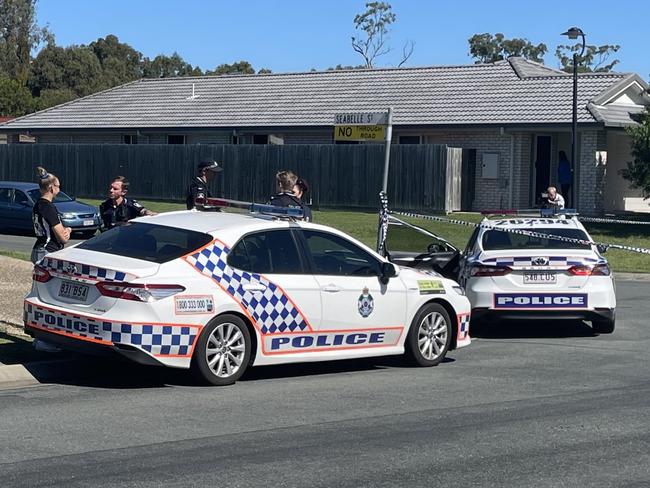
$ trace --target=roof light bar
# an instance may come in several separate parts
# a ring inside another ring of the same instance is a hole
[[[579,215],[576,209],[563,209],[543,208],[541,209],[525,209],[487,210],[482,210],[481,214],[487,218],[492,217],[510,216],[523,217],[546,217],[563,216],[570,217]]]
[[[204,198],[198,197],[195,201],[199,210],[207,210],[211,208],[237,208],[247,210],[252,213],[261,214],[270,216],[300,219],[305,215],[301,208],[289,207],[282,207],[271,205],[217,198]]]

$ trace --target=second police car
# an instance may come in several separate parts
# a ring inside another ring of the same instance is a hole
[[[437,365],[450,349],[469,345],[469,302],[455,281],[430,273],[397,267],[361,243],[334,228],[270,216],[181,211],[140,218],[80,244],[49,255],[34,267],[33,288],[24,301],[25,330],[37,338],[66,348],[98,353],[118,353],[141,363],[193,369],[210,384],[223,385],[235,382],[249,366],[405,354],[422,367]],[[255,209],[273,213],[278,207],[259,206]]]

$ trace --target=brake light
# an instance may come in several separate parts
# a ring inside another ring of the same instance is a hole
[[[587,265],[579,265],[573,266],[568,270],[570,274],[578,276],[608,276],[611,274],[611,270],[607,264],[601,264],[592,267]]]
[[[138,284],[119,282],[100,282],[95,285],[102,295],[121,299],[144,302],[151,302],[172,296],[185,290],[185,287],[180,285],[162,284]]]
[[[508,274],[513,270],[507,266],[491,266],[479,265],[471,268],[470,275],[472,277],[486,277],[503,276]]]
[[[34,281],[42,283],[48,282],[52,277],[46,268],[45,268],[37,264],[34,265],[32,277]]]

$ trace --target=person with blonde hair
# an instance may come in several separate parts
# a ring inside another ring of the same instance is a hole
[[[46,254],[57,251],[63,248],[70,238],[71,233],[71,229],[63,226],[56,208],[53,202],[60,190],[60,180],[53,174],[49,173],[42,167],[37,167],[37,173],[38,181],[41,196],[34,205],[32,216],[34,231],[37,238],[31,253],[31,261],[35,263],[41,260]]]
[[[271,205],[282,207],[298,208],[303,210],[303,219],[308,221],[307,212],[308,208],[306,206],[296,195],[294,191],[298,178],[292,171],[284,170],[276,173],[276,179],[278,190],[278,194],[271,196],[268,203]],[[312,215],[310,211],[308,215]]]

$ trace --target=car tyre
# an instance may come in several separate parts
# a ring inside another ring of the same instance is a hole
[[[614,332],[615,328],[615,318],[610,319],[598,320],[592,321],[592,327],[594,332],[600,334],[610,334]]]
[[[412,362],[420,366],[429,367],[438,365],[444,358],[451,345],[453,325],[448,313],[444,307],[437,303],[430,303],[423,306],[416,315],[410,327],[406,342],[406,355]]]
[[[192,368],[199,379],[211,385],[224,386],[235,383],[244,373],[250,361],[251,349],[251,338],[248,328],[242,319],[234,315],[224,314],[216,318],[203,328],[195,347],[192,364]]]

